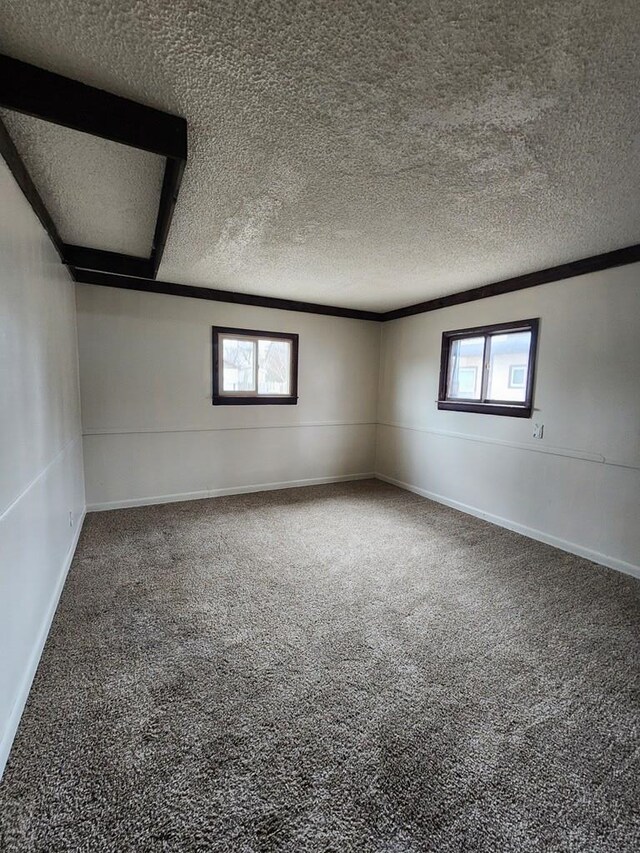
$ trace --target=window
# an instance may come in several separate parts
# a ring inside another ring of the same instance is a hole
[[[511,365],[509,368],[509,373],[508,388],[524,388],[526,379],[527,369],[527,365]]]
[[[240,329],[213,327],[213,405],[232,405],[297,404],[297,392],[298,335],[278,332],[265,332]]]
[[[534,373],[538,325],[538,319],[527,320],[455,331],[443,332],[438,409],[524,417],[531,417]]]
[[[458,384],[458,393],[460,397],[466,397],[473,398],[477,386],[478,370],[477,366],[466,366],[464,367],[460,367],[457,378]]]

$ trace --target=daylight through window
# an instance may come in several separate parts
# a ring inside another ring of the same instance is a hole
[[[438,408],[443,409],[525,417],[530,417],[532,406],[533,378],[538,326],[538,319],[447,332],[443,333]]]
[[[297,374],[298,336],[293,334],[213,327],[214,377],[213,404],[295,404],[297,400]]]

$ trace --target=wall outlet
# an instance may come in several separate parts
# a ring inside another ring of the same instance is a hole
[[[533,439],[542,439],[544,431],[544,425],[535,423],[533,430]]]
[[[73,527],[73,512],[71,511],[69,511],[69,526],[72,527]]]

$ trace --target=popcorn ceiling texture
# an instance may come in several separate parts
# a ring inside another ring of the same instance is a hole
[[[185,116],[189,124],[190,157],[160,275],[167,280],[372,309],[391,308],[640,242],[640,62],[640,5],[634,0],[562,0],[552,3],[506,0],[311,2],[211,2],[207,0],[155,0],[151,2],[57,0],[50,2],[0,0],[0,49],[19,58]],[[103,220],[93,222],[97,241]]]

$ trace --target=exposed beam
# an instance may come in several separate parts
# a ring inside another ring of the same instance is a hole
[[[150,262],[152,271],[146,275],[155,279],[163,255],[185,167],[185,160],[167,159],[166,163],[154,235]]]
[[[187,126],[184,118],[164,112],[45,70],[0,53],[0,106],[80,131],[167,157],[187,160]]]
[[[379,317],[383,322],[419,314],[528,288],[565,279],[584,274],[640,261],[640,243],[631,246],[556,266],[463,291],[432,299],[416,304],[386,312]]]
[[[597,255],[385,312],[359,310],[155,281],[171,223],[187,155],[187,127],[184,119],[100,90],[0,54],[0,105],[78,130],[165,156],[167,160],[150,259],[64,244],[4,125],[0,122],[0,152],[74,278],[80,282],[219,301],[369,320],[389,321],[503,294],[621,265],[640,261],[640,244]]]
[[[383,315],[376,312],[323,305],[307,302],[228,291],[141,278],[134,278],[94,271],[75,269],[71,270],[77,282],[86,284],[99,285],[124,289],[229,303],[323,315],[355,319],[379,321]]]
[[[163,112],[53,73],[13,58],[0,54],[0,106],[81,131],[167,157],[150,258],[142,258],[62,243],[56,228],[19,154],[3,125],[0,129],[0,149],[29,201],[53,240],[64,262],[70,266],[132,276],[155,278],[164,251],[187,158],[187,124],[184,118]]]
[[[57,229],[12,140],[4,124],[0,118],[0,153],[7,164],[13,176],[50,238],[58,254],[63,258],[63,242]]]
[[[87,270],[98,270],[128,276],[152,277],[153,273],[152,262],[147,258],[63,243],[63,263],[70,267],[79,268]]]

